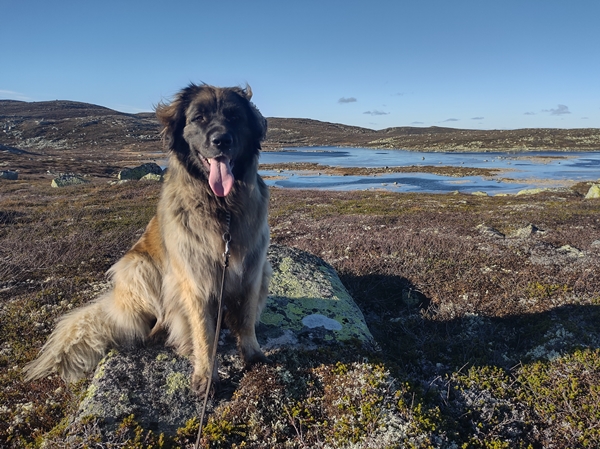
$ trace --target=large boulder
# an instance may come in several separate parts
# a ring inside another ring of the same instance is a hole
[[[361,312],[343,285],[332,267],[319,258],[297,249],[272,245],[268,255],[274,272],[266,307],[257,330],[258,340],[269,357],[281,351],[304,351],[319,348],[329,348],[334,351],[337,345],[355,348],[357,344],[369,351],[376,345]],[[162,345],[150,345],[143,348],[112,350],[101,362],[70,426],[73,430],[68,438],[81,438],[81,432],[87,432],[91,422],[103,429],[102,434],[114,432],[127,417],[132,415],[143,428],[172,435],[200,412],[202,400],[190,390],[191,363],[187,358],[179,356]],[[220,379],[231,386],[231,379],[239,379],[244,370],[234,342],[228,331],[224,330],[221,335],[218,354]],[[212,398],[207,405],[209,413],[217,404]]]
[[[163,171],[161,167],[155,163],[146,163],[139,166],[132,168],[126,168],[122,170],[118,173],[118,180],[139,180],[145,176],[149,174],[162,175]]]

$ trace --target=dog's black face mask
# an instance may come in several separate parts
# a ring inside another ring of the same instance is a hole
[[[204,85],[200,86],[192,85],[186,89],[168,106],[157,108],[157,115],[165,126],[165,137],[170,147],[191,174],[197,177],[205,178],[216,196],[223,197],[230,193],[235,184],[235,180],[243,177],[246,166],[255,163],[260,149],[260,143],[266,133],[266,121],[254,106],[250,103],[251,93],[250,89],[230,88],[216,88]]]

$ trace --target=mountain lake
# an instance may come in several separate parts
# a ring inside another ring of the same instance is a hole
[[[484,192],[490,195],[501,193],[514,194],[522,190],[538,188],[567,188],[576,183],[586,181],[598,181],[600,177],[600,152],[568,152],[556,151],[534,152],[519,152],[447,153],[398,150],[384,150],[361,148],[306,147],[284,149],[280,151],[261,152],[260,164],[277,164],[316,163],[323,167],[296,170],[272,169],[259,171],[267,184],[275,187],[338,190],[385,190],[399,192],[461,192],[465,193]],[[470,168],[498,170],[491,175],[477,176],[448,176],[430,173],[438,167],[451,167]],[[387,173],[361,175],[324,173],[328,167],[352,168],[357,167],[378,169],[389,168]],[[394,167],[410,167],[411,173],[394,172]],[[419,172],[421,166],[424,172]]]

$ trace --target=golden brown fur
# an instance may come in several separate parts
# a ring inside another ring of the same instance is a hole
[[[254,328],[266,301],[271,271],[266,255],[269,238],[267,219],[268,189],[257,173],[260,144],[266,133],[266,121],[250,101],[251,89],[216,87],[192,84],[178,94],[172,103],[157,106],[157,116],[164,126],[163,137],[171,153],[168,172],[156,213],[139,240],[109,271],[114,286],[108,293],[62,318],[37,358],[26,367],[28,379],[40,378],[56,371],[67,381],[75,380],[94,367],[109,347],[143,341],[159,329],[167,329],[168,341],[181,353],[191,356],[194,368],[192,382],[194,389],[201,391],[210,375],[217,381],[217,368],[211,373],[209,357],[213,342],[224,247],[223,234],[226,230],[226,214],[230,213],[231,254],[225,285],[224,303],[226,307],[225,321],[237,339],[239,349],[246,364],[266,360],[257,342]]]

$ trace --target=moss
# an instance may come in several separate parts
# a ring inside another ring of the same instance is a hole
[[[575,447],[597,447],[600,442],[600,389],[600,349],[583,349],[550,362],[537,362],[521,367],[517,373],[517,380],[522,386],[518,392],[518,398],[533,409],[533,417],[547,427],[560,426],[562,430],[553,436],[553,443]]]
[[[527,287],[526,290],[528,297],[537,300],[541,300],[548,299],[554,296],[563,295],[572,291],[571,287],[567,285],[551,284],[546,284],[535,281],[536,282],[530,282]]]

